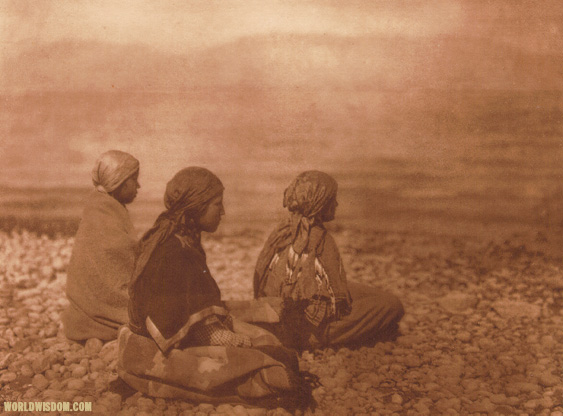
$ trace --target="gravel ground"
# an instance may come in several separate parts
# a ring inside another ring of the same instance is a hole
[[[563,415],[563,273],[558,262],[536,249],[532,250],[511,240],[498,243],[479,237],[441,237],[419,234],[361,231],[350,228],[336,230],[335,236],[340,245],[350,279],[374,284],[396,293],[404,302],[406,314],[401,324],[401,336],[394,342],[378,344],[372,348],[325,350],[302,353],[300,366],[318,375],[323,385],[314,390],[317,407],[304,413],[319,415]],[[66,270],[74,239],[39,237],[31,233],[9,233],[0,233],[0,379],[0,401],[91,401],[97,414],[144,415],[286,415],[284,410],[248,409],[241,406],[198,404],[150,398],[138,393],[125,398],[109,390],[110,383],[116,379],[116,344],[90,340],[83,346],[67,341],[62,332],[60,314],[67,303],[64,293]],[[210,266],[227,299],[250,299],[253,265],[266,235],[265,229],[247,229],[235,234],[207,236],[205,242]]]

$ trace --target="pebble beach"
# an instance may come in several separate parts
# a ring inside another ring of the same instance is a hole
[[[536,248],[532,249],[509,239],[500,242],[477,238],[440,237],[421,233],[369,231],[351,228],[336,228],[334,235],[340,246],[349,280],[369,283],[395,293],[403,300],[406,313],[400,325],[400,336],[393,342],[378,343],[373,347],[330,349],[303,352],[300,357],[300,368],[319,375],[321,385],[313,391],[317,407],[302,412],[307,415],[563,415],[563,273],[557,261]],[[73,237],[50,237],[25,231],[0,232],[0,389],[0,401],[46,401],[91,402],[94,415],[288,415],[285,409],[247,408],[239,405],[196,403],[151,398],[138,393],[123,394],[112,387],[116,380],[117,344],[92,339],[82,345],[68,341],[64,336],[60,316],[67,302],[64,292],[67,266],[72,251]],[[210,268],[221,288],[225,299],[247,299],[251,297],[251,279],[254,263],[267,232],[266,228],[249,229],[232,234],[206,235],[204,241]]]

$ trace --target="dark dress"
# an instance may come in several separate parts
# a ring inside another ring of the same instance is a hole
[[[143,272],[136,282],[131,291],[131,301],[129,305],[130,327],[133,332],[145,336],[149,337],[145,322],[148,315],[165,338],[170,338],[181,329],[192,315],[212,306],[223,306],[220,290],[210,273],[206,263],[205,253],[182,242],[177,236],[173,235],[165,242],[155,249]]]
[[[207,266],[204,250],[179,235],[173,235],[154,250],[143,271],[130,289],[129,326],[121,329],[118,337],[119,343],[118,373],[122,379],[134,388],[150,396],[183,399],[199,402],[217,402],[244,403],[277,406],[292,402],[296,406],[310,399],[310,390],[304,395],[296,353],[281,346],[278,340],[269,332],[231,317],[221,300],[221,293]],[[248,345],[238,342],[242,339],[248,340]],[[213,345],[204,340],[215,340]]]

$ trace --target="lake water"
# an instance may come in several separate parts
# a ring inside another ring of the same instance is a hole
[[[339,181],[339,205],[336,224],[445,233],[516,231],[523,228],[560,226],[563,219],[561,181],[563,174],[563,98],[558,91],[424,90],[391,91],[319,89],[288,91],[245,88],[238,90],[205,89],[176,93],[36,93],[3,97],[1,119],[0,211],[2,216],[37,217],[78,217],[89,185],[89,172],[98,154],[113,147],[129,151],[141,160],[141,189],[137,200],[129,209],[140,233],[147,228],[162,209],[161,197],[167,180],[179,169],[188,165],[206,166],[218,174],[226,185],[224,227],[248,226],[254,223],[272,223],[284,214],[281,205],[283,190],[299,171],[319,168],[332,174]]]

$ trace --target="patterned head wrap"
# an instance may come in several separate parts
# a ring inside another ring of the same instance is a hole
[[[291,183],[284,193],[284,205],[290,212],[290,227],[293,246],[296,253],[300,254],[308,244],[309,234],[311,225],[316,221],[320,219],[319,214],[321,214],[327,205],[336,197],[337,191],[337,182],[328,174],[318,171],[306,171],[297,176]]]
[[[167,184],[164,199],[166,210],[161,213],[152,227],[144,235],[140,241],[139,252],[134,275],[130,285],[132,285],[142,273],[153,251],[171,235],[176,232],[180,232],[188,237],[198,247],[200,240],[200,233],[195,223],[195,219],[205,212],[209,202],[224,191],[224,187],[218,177],[208,170],[200,167],[188,167],[178,172]]]
[[[290,212],[289,217],[277,225],[267,240],[257,260],[255,279],[263,279],[274,254],[291,244],[296,254],[300,256],[308,245],[313,224],[322,222],[321,213],[336,196],[337,192],[337,182],[328,174],[318,171],[306,171],[297,176],[290,184],[284,193],[284,205]],[[255,290],[259,285],[255,282]]]
[[[104,193],[108,193],[113,191],[119,187],[125,180],[139,170],[139,161],[128,153],[117,150],[111,150],[104,153],[98,158],[92,171],[92,180],[97,191]]]

